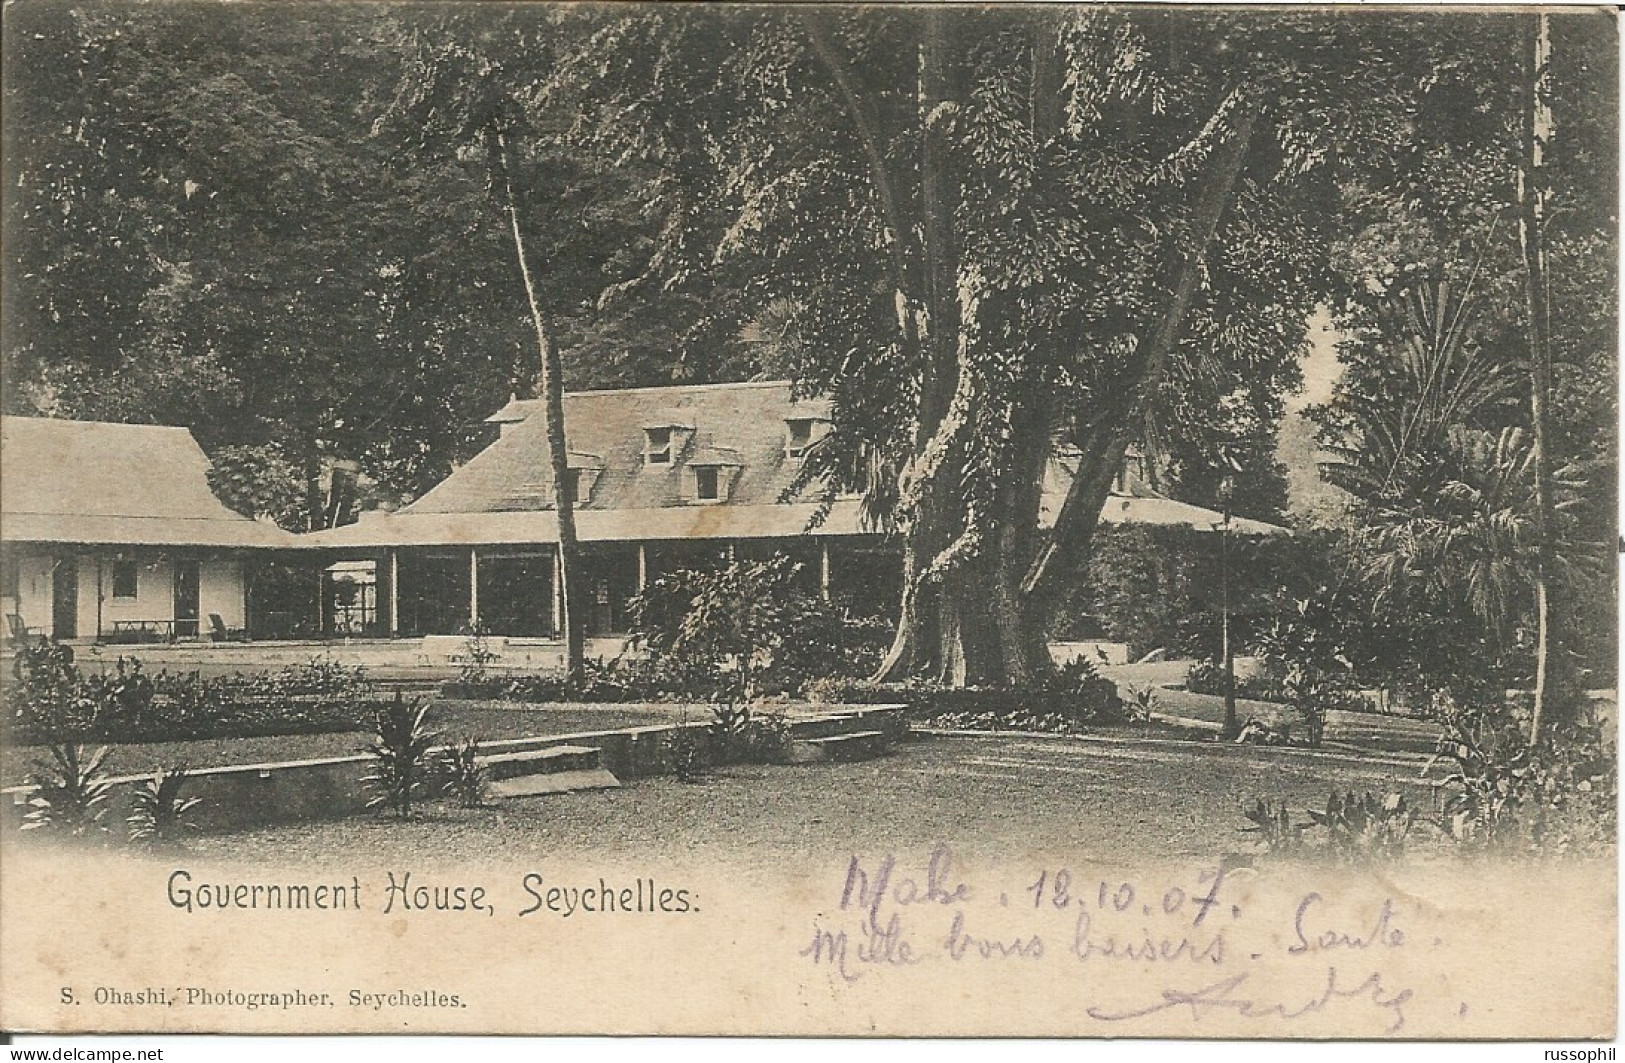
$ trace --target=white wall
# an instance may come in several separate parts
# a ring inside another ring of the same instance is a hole
[[[52,584],[51,579],[52,559],[47,556],[25,556],[18,557],[18,595],[8,612],[14,612],[22,617],[31,634],[49,634],[51,627]]]
[[[245,593],[242,562],[235,558],[207,560],[200,563],[200,634],[207,639],[210,632],[209,618],[211,613],[218,613],[228,628],[239,629],[246,626]]]
[[[101,631],[110,635],[114,630],[114,621],[160,621],[174,619],[173,568],[169,562],[135,558],[137,573],[137,596],[133,599],[114,598],[113,593],[114,559],[109,557],[101,560],[102,595],[101,612]],[[88,572],[89,589],[81,592],[80,610],[81,614],[80,637],[92,637],[96,632],[96,559],[91,557],[80,560],[82,580]],[[84,618],[87,608],[89,612],[88,624]]]
[[[77,637],[83,639],[94,638],[97,634],[97,558],[92,555],[82,555],[77,558],[78,589],[77,594]],[[111,576],[109,572],[106,577],[110,587]]]
[[[168,621],[174,618],[174,566],[171,562],[137,558],[137,597],[119,600],[113,597],[114,556],[78,555],[77,638],[86,639],[113,633],[115,621]],[[199,564],[200,637],[209,636],[209,613],[218,613],[229,628],[244,628],[246,611],[243,561],[236,558],[203,560]],[[18,596],[0,599],[0,612],[20,614],[31,634],[48,635],[52,631],[53,559],[47,555],[23,555],[18,558]]]

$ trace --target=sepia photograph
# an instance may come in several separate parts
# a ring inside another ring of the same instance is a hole
[[[1614,8],[1325,5],[4,0],[0,352],[0,1030],[9,1035],[284,1034],[1519,1041],[1612,1043],[1618,1028],[1619,38]]]

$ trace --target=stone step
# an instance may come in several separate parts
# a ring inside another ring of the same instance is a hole
[[[587,769],[575,769],[516,776],[490,783],[487,793],[488,798],[499,800],[577,791],[617,788],[621,785],[618,779],[606,769],[600,767]]]
[[[793,738],[809,740],[835,736],[857,730],[874,730],[884,725],[887,720],[907,715],[904,707],[886,708],[855,709],[848,711],[837,711],[830,715],[809,719],[795,719],[790,722]]]
[[[493,783],[510,779],[577,771],[589,771],[601,769],[601,750],[597,747],[566,745],[556,745],[538,749],[481,755],[477,762],[486,769],[487,776]]]
[[[889,747],[888,737],[881,731],[869,730],[796,741],[792,759],[797,762],[813,762],[826,760],[845,761],[868,759],[883,755]]]
[[[854,717],[850,714],[842,713],[809,719],[792,720],[790,726],[792,737],[797,740],[808,741],[837,735],[852,729],[854,725]]]

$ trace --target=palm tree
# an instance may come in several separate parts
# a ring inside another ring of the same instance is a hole
[[[1373,613],[1430,619],[1429,628],[1453,632],[1441,645],[1480,641],[1495,661],[1503,660],[1532,589],[1531,458],[1527,432],[1489,428],[1516,402],[1517,371],[1476,342],[1471,285],[1457,293],[1448,281],[1426,281],[1400,292],[1382,308],[1381,323],[1391,342],[1381,363],[1373,367],[1376,384],[1347,394],[1340,406],[1347,418],[1341,442],[1328,448],[1334,460],[1322,466],[1325,477],[1355,497],[1360,525],[1353,535],[1349,581],[1361,587]]]
[[[1337,459],[1321,467],[1328,480],[1368,504],[1403,500],[1437,475],[1436,456],[1449,447],[1452,430],[1480,420],[1484,414],[1513,401],[1516,372],[1473,341],[1473,300],[1470,286],[1458,295],[1447,280],[1417,284],[1398,295],[1383,308],[1382,327],[1395,339],[1389,376],[1377,394],[1355,397],[1350,410],[1354,419],[1350,438],[1327,449]]]
[[[1498,434],[1457,427],[1433,455],[1440,482],[1432,496],[1411,496],[1402,503],[1372,506],[1357,541],[1363,555],[1355,573],[1373,591],[1373,607],[1420,608],[1442,612],[1464,609],[1475,618],[1498,657],[1512,643],[1519,604],[1532,594],[1535,568],[1533,519],[1532,449],[1526,431],[1509,427]]]

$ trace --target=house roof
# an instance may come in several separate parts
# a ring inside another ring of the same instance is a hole
[[[811,503],[739,507],[726,504],[691,505],[612,511],[584,509],[576,514],[578,538],[584,543],[731,538],[735,539],[851,535],[862,534],[857,501],[837,500],[822,523],[809,527],[819,507]],[[397,513],[389,517],[308,534],[303,537],[315,545],[340,548],[505,546],[556,542],[558,533],[555,514],[550,510],[463,513]]]
[[[825,400],[792,401],[788,382],[752,382],[573,393],[564,397],[565,423],[573,467],[584,454],[599,458],[601,468],[588,500],[576,509],[577,534],[584,543],[692,539],[734,539],[863,534],[858,501],[839,499],[817,527],[816,488],[785,499],[801,463],[786,454],[787,419],[827,420],[830,406]],[[416,502],[389,516],[302,536],[310,545],[331,547],[455,546],[556,542],[551,476],[540,400],[513,400],[487,421],[504,426],[501,437]],[[1112,495],[1101,515],[1106,523],[1182,525],[1201,531],[1216,530],[1223,517],[1216,512],[1162,498]],[[689,469],[708,465],[738,467],[725,501],[701,503],[694,497]],[[1040,523],[1049,526],[1069,485],[1072,467],[1060,459],[1050,462]],[[646,464],[646,429],[678,426],[688,429],[674,437],[671,463]],[[1285,529],[1237,518],[1230,529],[1239,534],[1271,534]]]
[[[570,393],[564,397],[565,427],[571,452],[600,456],[603,470],[580,512],[651,510],[688,506],[691,494],[683,474],[696,463],[737,464],[742,469],[723,508],[732,514],[757,505],[776,506],[796,475],[800,462],[785,455],[786,418],[814,416],[827,411],[827,402],[791,402],[791,385],[783,381]],[[505,425],[502,437],[392,519],[429,514],[463,514],[551,509],[551,477],[540,400],[512,400],[493,419]],[[669,464],[645,464],[646,427],[688,426]]]
[[[1111,493],[1103,505],[1099,517],[1101,524],[1173,527],[1184,527],[1199,532],[1218,532],[1224,528],[1224,514],[1207,508],[1163,497],[1132,476],[1124,490]],[[1077,465],[1077,453],[1060,453],[1048,463],[1041,497],[1039,523],[1043,528],[1052,526],[1070,487]],[[1228,527],[1231,534],[1257,536],[1290,535],[1289,529],[1262,521],[1232,516]],[[1129,456],[1139,457],[1138,449],[1130,447]]]
[[[210,462],[186,428],[0,416],[0,539],[11,542],[220,547],[296,547],[301,540],[271,524],[250,519],[230,510],[213,495],[207,481]]]
[[[1120,495],[1110,495],[1100,514],[1101,523],[1112,525],[1146,525],[1187,527],[1200,532],[1217,532],[1223,528],[1223,515],[1216,511],[1167,498]],[[1232,534],[1262,536],[1290,534],[1287,529],[1265,522],[1233,516],[1228,527]]]

